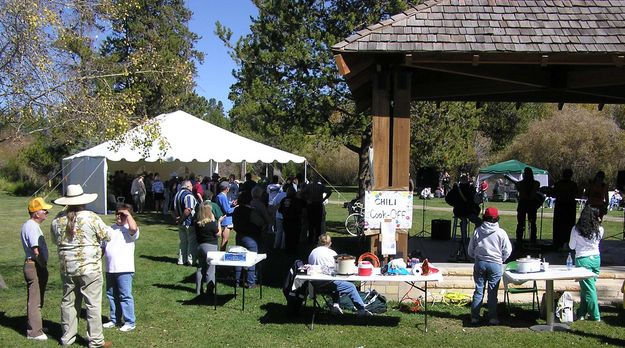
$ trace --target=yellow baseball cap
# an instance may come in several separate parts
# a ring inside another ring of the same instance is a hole
[[[30,213],[35,212],[41,210],[48,210],[52,208],[53,206],[49,204],[46,203],[43,198],[39,197],[36,197],[29,202],[28,209]]]

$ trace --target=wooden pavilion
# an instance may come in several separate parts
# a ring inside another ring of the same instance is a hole
[[[625,0],[435,0],[422,3],[358,32],[332,47],[340,73],[344,76],[352,92],[359,110],[371,109],[373,117],[373,134],[375,190],[399,190],[408,188],[410,140],[410,101],[474,101],[478,104],[489,101],[567,103],[596,103],[601,110],[604,104],[625,104]]]

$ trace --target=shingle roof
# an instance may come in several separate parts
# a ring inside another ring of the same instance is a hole
[[[625,52],[625,0],[469,0],[430,0],[358,32],[332,47],[337,52],[508,52],[527,53],[577,52],[596,53],[606,53]]]

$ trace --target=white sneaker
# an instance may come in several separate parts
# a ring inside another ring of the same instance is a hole
[[[332,314],[337,315],[342,315],[343,313],[342,309],[338,306],[333,306],[330,311],[331,311]]]
[[[499,323],[500,323],[498,319],[490,319],[489,321],[489,325],[499,325]]]
[[[109,322],[103,323],[102,327],[108,329],[113,328],[117,325],[113,322],[111,321],[107,321]]]
[[[29,336],[27,336],[27,339],[31,340],[42,341],[49,339],[45,333],[38,336],[33,337]]]
[[[361,309],[356,312],[356,315],[363,316],[372,316],[373,314],[369,311],[365,309]]]
[[[132,325],[125,323],[119,330],[123,332],[127,332],[135,329],[135,325]]]

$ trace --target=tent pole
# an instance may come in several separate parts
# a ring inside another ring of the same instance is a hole
[[[305,161],[304,162],[304,181],[306,182],[308,181],[307,176],[307,163],[309,162]]]
[[[265,163],[266,167],[265,168],[265,177],[268,178],[269,176],[269,170],[268,163]]]

